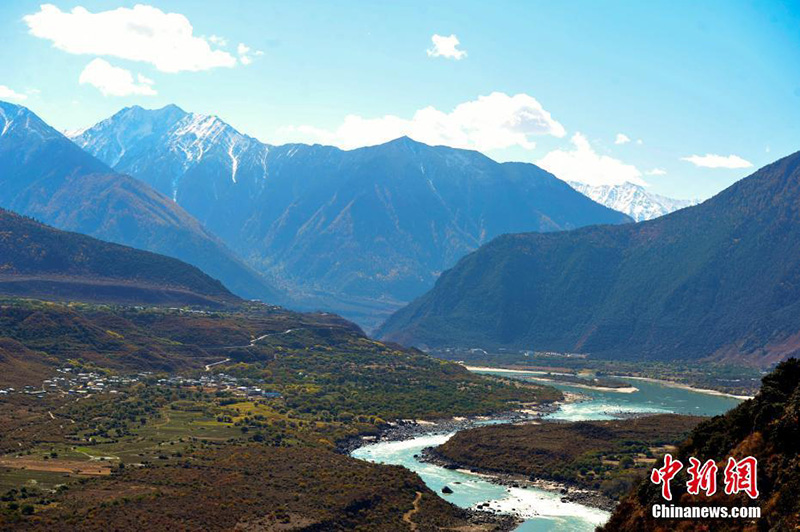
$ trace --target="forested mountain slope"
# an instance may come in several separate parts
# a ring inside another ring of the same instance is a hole
[[[800,351],[800,153],[772,163],[705,202],[647,222],[617,226],[602,226],[548,234],[534,233],[501,236],[460,261],[458,265],[441,276],[434,289],[391,317],[379,333],[385,338],[415,345],[509,347],[547,351],[576,352],[615,358],[736,360],[766,366]]]

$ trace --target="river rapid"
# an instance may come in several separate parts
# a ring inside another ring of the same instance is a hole
[[[353,457],[374,462],[401,465],[417,473],[430,488],[452,503],[465,508],[474,508],[479,504],[488,503],[490,508],[503,513],[514,513],[525,520],[516,530],[521,532],[544,531],[577,532],[590,531],[608,519],[609,512],[572,502],[561,502],[561,494],[540,489],[504,487],[476,474],[446,469],[414,458],[425,448],[442,444],[456,433],[421,434],[407,440],[381,442],[362,446],[351,453]],[[587,400],[563,404],[557,411],[546,415],[547,418],[569,421],[613,419],[627,414],[642,413],[674,413],[711,416],[723,413],[740,403],[737,398],[681,388],[655,382],[621,378],[637,389],[630,393],[580,388],[553,382],[545,382],[563,391],[583,395]],[[536,382],[541,379],[541,374],[513,372],[498,370],[476,370],[476,372]],[[453,494],[442,494],[441,489],[447,485],[453,490]]]

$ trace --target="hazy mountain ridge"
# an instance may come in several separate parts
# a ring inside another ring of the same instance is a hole
[[[619,185],[603,185],[595,186],[573,181],[568,183],[575,189],[595,201],[610,208],[628,215],[638,222],[653,219],[668,214],[677,210],[697,204],[700,200],[683,200],[671,198],[650,192],[642,186],[627,182]]]
[[[587,353],[614,358],[685,359],[710,358],[767,365],[796,353],[800,324],[800,203],[800,152],[765,167],[702,204],[636,225],[591,227],[563,233],[507,235],[496,239],[468,256],[440,278],[434,289],[391,317],[381,329],[382,337],[415,345],[505,347]]]
[[[63,230],[75,231],[105,240],[155,252],[180,259],[200,268],[244,297],[261,298],[270,303],[280,299],[280,294],[243,263],[220,241],[180,207],[139,180],[115,172],[52,128],[25,107],[0,102],[4,124],[0,141],[0,206],[37,219]]]
[[[294,144],[269,147],[221,125],[220,134],[203,136],[203,156],[190,159],[174,148],[187,121],[203,121],[172,106],[157,110],[126,109],[75,137],[77,143],[119,170],[126,171],[172,197],[258,270],[285,284],[305,305],[332,304],[332,309],[354,318],[363,313],[380,314],[430,289],[440,272],[452,266],[459,258],[495,236],[519,231],[554,231],[601,223],[624,223],[631,219],[592,201],[535,165],[516,163],[500,164],[479,153],[439,146],[434,147],[403,138],[381,145],[348,151],[328,146]],[[239,159],[236,173],[226,150],[235,138],[251,142]]]

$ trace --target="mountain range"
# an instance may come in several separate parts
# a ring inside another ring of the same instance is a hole
[[[534,350],[587,353],[593,356],[635,359],[711,359],[769,365],[800,351],[800,152],[765,167],[703,203],[647,222],[617,226],[599,226],[558,233],[532,233],[502,236],[479,248],[441,276],[432,290],[392,316],[378,332],[383,338],[415,345],[444,346],[514,347]]]
[[[423,144],[404,137],[382,145],[346,151],[330,146],[292,144],[273,147],[242,134],[216,117],[187,113],[173,105],[158,110],[129,107],[94,126],[71,135],[76,144],[120,172],[130,174],[171,198],[239,254],[248,264],[291,292],[299,306],[335,310],[368,326],[433,286],[438,275],[467,253],[499,234],[527,231],[556,231],[596,224],[628,223],[631,218],[593,202],[540,168],[530,164],[496,162],[477,152]]]
[[[696,200],[683,200],[670,198],[650,192],[643,186],[627,182],[616,185],[600,185],[594,186],[579,182],[571,181],[570,186],[597,202],[610,208],[626,214],[638,222],[653,219],[700,202]]]
[[[230,241],[243,224],[245,215],[253,198],[259,197],[266,184],[268,146],[240,133],[216,117],[186,113],[176,106],[170,105],[156,111],[149,111],[137,106],[126,108],[91,128],[67,133],[79,146],[117,171],[137,178],[168,197],[188,211],[215,234]]]
[[[154,252],[180,259],[201,269],[243,297],[259,298],[271,303],[282,302],[280,293],[244,263],[214,235],[168,197],[162,195],[140,180],[118,173],[80,148],[25,107],[0,102],[0,207],[33,217],[59,229],[82,233],[104,240]]]

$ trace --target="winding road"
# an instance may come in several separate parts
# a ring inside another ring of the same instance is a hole
[[[408,511],[403,515],[402,520],[409,525],[410,531],[418,531],[418,525],[411,519],[415,514],[419,512],[420,508],[420,504],[422,496],[422,492],[417,491],[416,494],[412,509]]]
[[[284,335],[289,334],[296,331],[303,330],[324,329],[331,330],[335,327],[300,327],[298,328],[290,328],[284,331],[264,334],[251,340],[249,344],[244,345],[228,346],[219,347],[218,349],[228,350],[233,349],[241,349],[253,347],[259,342],[269,337]],[[226,359],[205,365],[205,370],[206,372],[210,371],[212,367],[223,364],[230,361],[230,358],[224,358]]]
[[[256,338],[252,339],[249,344],[245,345],[229,346],[222,347],[219,349],[238,349],[252,347],[256,345],[260,341],[265,339],[269,337],[283,335],[291,333],[295,331],[307,329],[305,328],[290,328],[285,331],[281,332],[276,332],[265,334]]]

